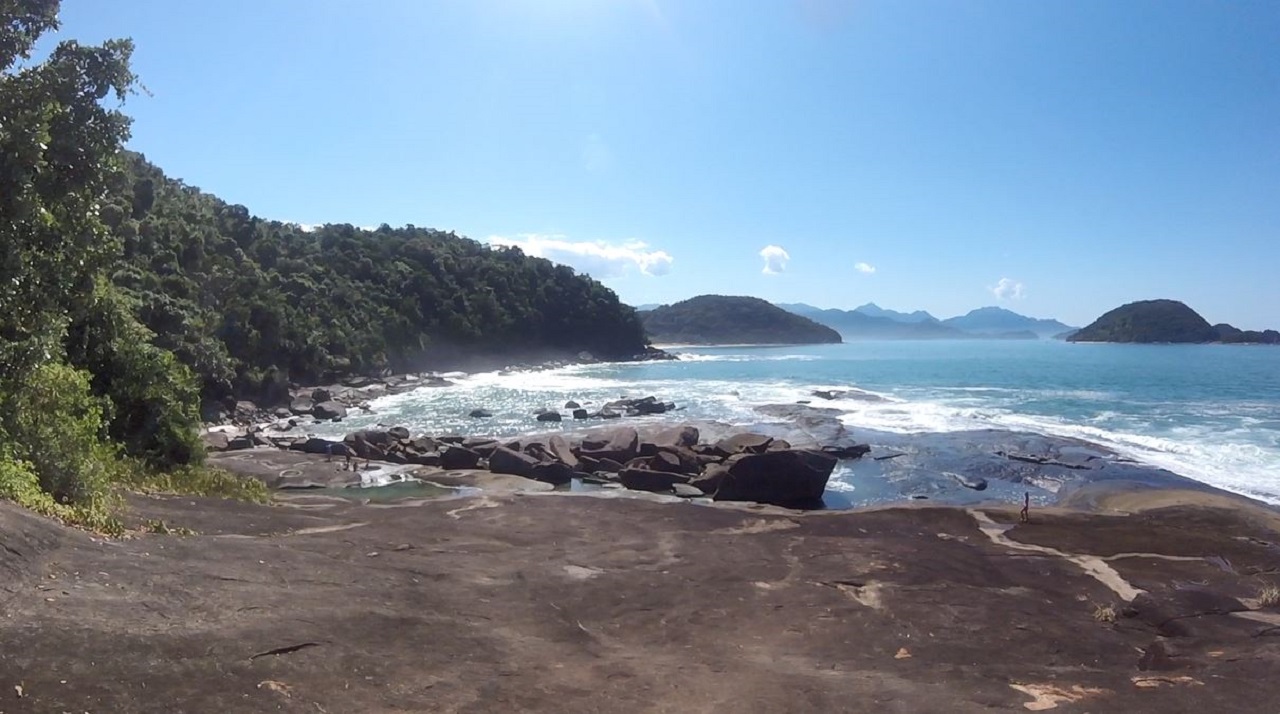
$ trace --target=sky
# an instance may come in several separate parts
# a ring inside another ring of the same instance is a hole
[[[1002,1],[670,0],[218,0],[63,0],[61,37],[87,42],[130,36],[135,42],[134,69],[147,89],[124,105],[135,120],[131,145],[170,174],[265,217],[305,224],[418,225],[521,248],[590,273],[632,304],[667,303],[706,293],[735,294],[848,309],[867,302],[946,317],[988,304],[1081,325],[1123,302],[1154,298],[1182,299],[1210,320],[1254,330],[1280,325],[1280,3],[1161,0]]]

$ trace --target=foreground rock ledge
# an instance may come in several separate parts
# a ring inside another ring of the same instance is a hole
[[[134,499],[134,516],[196,529],[198,537],[144,536],[108,544],[0,503],[0,712],[265,712],[542,711],[551,712],[1016,711],[1053,704],[1063,711],[1268,712],[1280,696],[1280,611],[1254,609],[1258,584],[1277,580],[1276,514],[1205,494],[1151,491],[1121,495],[1131,517],[1036,511],[1031,525],[1017,525],[1014,511],[923,508],[804,514],[769,508],[722,507],[563,495],[513,495],[435,500],[397,507],[294,494],[274,508],[188,498]],[[1125,603],[1125,588],[1146,592]]]

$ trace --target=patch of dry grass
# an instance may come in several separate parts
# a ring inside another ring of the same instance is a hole
[[[1094,606],[1093,614],[1093,618],[1096,622],[1109,624],[1117,621],[1117,611],[1113,604],[1099,604]]]

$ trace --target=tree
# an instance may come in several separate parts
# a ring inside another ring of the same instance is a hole
[[[155,349],[106,276],[121,258],[120,243],[108,225],[127,235],[131,227],[131,201],[118,206],[107,201],[111,191],[121,189],[120,157],[130,121],[118,108],[135,84],[129,65],[132,43],[117,39],[96,47],[62,41],[41,61],[32,61],[32,51],[40,36],[57,27],[58,0],[4,0],[0,2],[0,246],[0,475],[0,495],[31,500],[34,486],[58,507],[77,507],[101,516],[113,474],[121,473],[115,436],[134,454],[161,466],[197,459],[194,381],[172,355]],[[103,103],[114,97],[115,108]]]
[[[60,43],[42,63],[28,63],[33,46],[42,34],[57,27],[58,0],[6,0],[0,8],[0,129],[0,231],[5,249],[0,252],[0,380],[14,380],[40,363],[58,357],[57,343],[71,313],[90,310],[94,277],[117,258],[115,241],[99,218],[99,202],[106,195],[116,156],[128,135],[129,121],[124,114],[101,103],[110,95],[123,102],[135,82],[128,65],[133,45],[127,40],[109,41],[98,47],[87,47],[70,40]]]

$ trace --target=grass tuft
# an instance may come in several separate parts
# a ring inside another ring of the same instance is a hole
[[[29,510],[72,526],[110,536],[123,536],[126,530],[119,514],[123,507],[122,490],[151,494],[165,494],[227,498],[259,503],[270,502],[270,490],[260,481],[208,466],[185,466],[163,471],[150,468],[135,459],[102,458],[99,462],[106,470],[103,486],[87,492],[84,498],[76,502],[61,501],[42,487],[35,468],[29,463],[0,455],[0,499],[10,500]],[[143,527],[146,532],[185,535],[195,534],[189,529],[169,526],[161,522],[150,522]]]
[[[153,519],[144,523],[142,529],[145,532],[154,534],[187,536],[196,535],[196,532],[190,528],[170,526],[160,519]]]
[[[1273,607],[1280,606],[1280,587],[1273,585],[1265,585],[1260,588],[1257,596],[1258,606],[1261,608]]]
[[[215,467],[189,465],[162,471],[147,468],[135,461],[134,467],[115,481],[118,485],[129,490],[149,494],[164,494],[211,497],[233,499],[257,503],[267,503],[270,499],[270,492],[264,483],[256,479],[237,475]]]
[[[1117,612],[1114,606],[1109,603],[1104,605],[1095,605],[1093,612],[1093,618],[1096,622],[1103,623],[1115,623],[1117,619]]]

